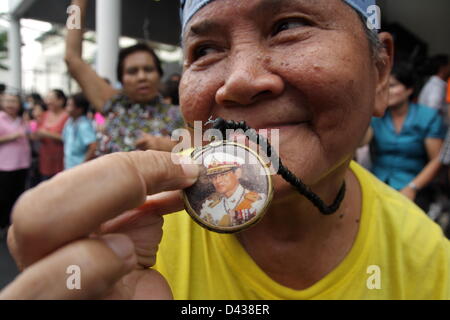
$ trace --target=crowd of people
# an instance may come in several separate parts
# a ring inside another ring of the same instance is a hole
[[[159,142],[162,136],[170,142],[167,138],[171,132],[171,128],[182,127],[181,118],[178,111],[178,106],[172,104],[172,98],[176,101],[177,97],[170,88],[178,85],[173,79],[167,82],[167,92],[164,85],[154,98],[161,99],[161,105],[168,108],[161,110],[160,117],[164,116],[179,122],[174,122],[175,127],[165,125],[164,123],[157,127],[151,125],[147,127],[130,123],[124,124],[124,117],[117,119],[115,131],[130,129],[127,136],[117,140],[122,145],[108,148],[104,146],[110,144],[111,137],[117,138],[117,134],[108,132],[109,127],[105,125],[106,119],[110,120],[117,115],[117,111],[96,112],[83,92],[78,93],[68,96],[60,89],[51,90],[43,99],[39,93],[33,93],[25,97],[19,94],[11,93],[7,90],[1,95],[0,102],[0,184],[2,192],[0,203],[0,236],[4,238],[10,222],[9,216],[15,202],[25,190],[35,187],[40,183],[50,179],[58,173],[72,168],[106,153],[124,150],[170,148]],[[130,115],[129,117],[143,121],[139,116]],[[149,128],[154,128],[150,133]],[[127,140],[127,145],[122,143]]]
[[[183,127],[183,121],[179,108],[178,94],[179,74],[173,74],[161,85],[163,73],[160,60],[150,46],[140,43],[124,49],[119,54],[119,61],[117,75],[123,90],[117,91],[106,79],[102,78],[81,58],[82,46],[82,30],[70,30],[66,40],[67,48],[65,58],[69,71],[81,88],[82,92],[68,96],[61,89],[54,89],[47,93],[44,98],[38,93],[32,93],[25,97],[19,94],[9,92],[7,87],[1,99],[0,110],[1,123],[0,128],[0,180],[1,190],[8,190],[0,199],[0,234],[3,239],[10,222],[10,214],[15,202],[24,191],[52,178],[57,174],[100,156],[113,152],[150,149],[157,150],[170,151],[175,144],[170,138],[172,130]],[[82,11],[85,15],[85,5]]]
[[[450,284],[441,282],[449,279],[448,244],[440,229],[406,198],[415,201],[426,213],[443,198],[449,199],[450,133],[449,129],[450,63],[447,55],[431,57],[429,78],[423,87],[413,65],[399,61],[393,62],[393,38],[385,32],[374,36],[364,23],[367,1],[302,2],[301,6],[254,0],[233,7],[230,1],[194,1],[182,2],[182,36],[185,55],[183,76],[174,75],[162,86],[163,69],[156,53],[147,45],[142,43],[120,50],[116,75],[123,89],[118,90],[94,71],[82,58],[83,30],[74,29],[67,32],[65,60],[70,74],[78,82],[82,92],[68,96],[60,90],[51,90],[43,99],[36,92],[26,97],[6,92],[2,95],[0,117],[0,152],[1,228],[5,232],[13,205],[24,190],[49,181],[28,194],[15,211],[15,221],[8,235],[12,253],[19,265],[28,266],[40,261],[38,269],[52,270],[64,258],[61,254],[83,246],[86,258],[100,266],[85,272],[99,272],[89,279],[102,278],[108,271],[115,289],[94,296],[141,298],[222,299],[384,298],[449,297]],[[281,126],[280,155],[286,165],[327,202],[331,202],[344,182],[348,191],[336,215],[325,217],[278,176],[274,178],[275,197],[266,216],[258,225],[233,237],[220,237],[196,226],[187,215],[176,214],[165,217],[163,238],[161,214],[182,210],[179,194],[157,194],[162,191],[183,189],[195,182],[199,170],[172,163],[168,155],[176,143],[169,138],[173,130],[212,118],[244,120],[252,127]],[[389,284],[380,292],[366,290],[367,265],[380,265]],[[32,295],[12,286],[6,297],[71,297],[71,293],[56,289]],[[311,12],[308,23],[302,18],[277,19],[278,13]],[[106,245],[97,246],[87,235],[101,229]],[[84,22],[87,0],[72,0],[80,9]],[[140,207],[143,192],[155,194],[144,207]],[[65,232],[48,227],[64,218]],[[37,199],[41,200],[31,218],[27,210]],[[352,160],[356,159],[373,173],[377,179]],[[107,244],[118,256],[112,256],[105,250]],[[37,241],[35,250],[28,246],[30,239]],[[163,152],[137,153],[132,150],[151,150]],[[126,157],[105,154],[128,152]],[[68,170],[95,159],[90,165]],[[45,240],[40,235],[43,229],[49,231]],[[155,267],[159,273],[149,273],[148,267]],[[94,177],[101,177],[102,185],[97,185]],[[92,297],[89,287],[83,297]],[[146,269],[133,269],[138,264]]]

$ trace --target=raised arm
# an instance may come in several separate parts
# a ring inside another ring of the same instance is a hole
[[[65,60],[70,74],[77,82],[79,84],[90,103],[94,106],[97,111],[101,112],[106,102],[118,92],[96,73],[89,64],[82,60],[82,54],[83,29],[87,6],[87,0],[72,0],[72,5],[80,6],[81,14],[81,29],[71,29],[67,30]]]

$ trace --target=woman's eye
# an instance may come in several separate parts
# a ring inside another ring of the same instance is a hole
[[[138,69],[136,68],[129,68],[131,69],[127,69],[126,72],[127,74],[132,75],[136,74],[138,71]]]
[[[296,19],[292,20],[285,20],[280,22],[276,24],[274,29],[272,33],[272,36],[276,35],[281,32],[291,29],[307,26],[309,25],[305,20],[301,19]]]
[[[194,50],[194,60],[196,60],[203,57],[216,52],[218,50],[210,46],[200,46]]]

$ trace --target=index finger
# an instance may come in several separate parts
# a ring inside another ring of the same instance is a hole
[[[51,180],[42,184],[23,195],[15,206],[12,217],[16,245],[22,262],[26,266],[63,245],[74,240],[87,236],[94,231],[104,222],[113,218],[126,211],[142,205],[148,195],[171,190],[183,189],[191,185],[196,181],[198,174],[197,166],[190,164],[174,164],[173,159],[173,154],[153,151],[121,153],[112,154],[87,163],[68,171],[61,173]]]

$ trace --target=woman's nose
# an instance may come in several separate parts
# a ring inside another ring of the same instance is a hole
[[[143,80],[147,78],[148,76],[147,72],[143,69],[139,69],[138,73],[137,74],[138,80]]]
[[[241,54],[240,58],[236,57],[230,64],[230,68],[228,71],[227,76],[223,85],[216,93],[216,104],[227,106],[238,105],[249,105],[264,99],[272,99],[279,95],[284,91],[285,85],[283,79],[278,75],[269,70],[269,65],[264,61],[270,59],[263,59],[256,55],[248,55],[243,58]]]

